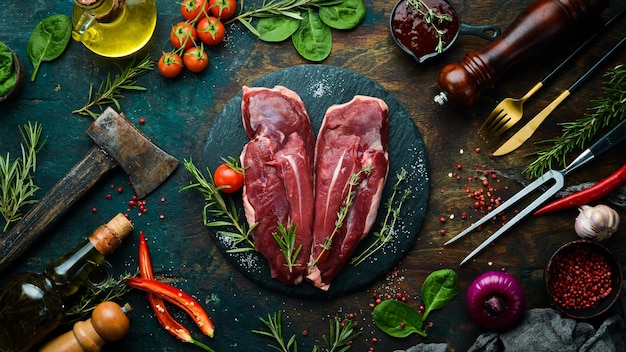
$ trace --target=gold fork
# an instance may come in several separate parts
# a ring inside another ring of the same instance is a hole
[[[477,133],[486,139],[496,137],[503,133],[511,127],[521,119],[523,115],[523,104],[528,99],[543,86],[543,81],[537,83],[522,97],[518,99],[510,98],[506,98],[500,102],[486,119]]]
[[[478,132],[485,140],[496,137],[503,133],[518,122],[523,117],[523,104],[528,99],[537,91],[549,80],[568,64],[593,41],[598,37],[614,22],[626,11],[626,9],[623,9],[608,21],[595,33],[583,43],[560,64],[542,80],[534,85],[524,96],[518,99],[506,98],[500,102],[486,119]]]

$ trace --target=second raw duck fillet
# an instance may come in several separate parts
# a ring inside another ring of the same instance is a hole
[[[244,147],[241,156],[241,163],[245,170],[243,197],[244,208],[247,220],[250,225],[257,224],[252,233],[256,248],[269,262],[271,277],[286,285],[294,285],[302,282],[312,242],[313,208],[313,168],[314,138],[309,117],[304,105],[299,96],[294,92],[282,86],[277,86],[271,89],[243,87],[242,104],[242,115],[244,128],[250,140]],[[279,222],[286,229],[296,229],[293,251],[287,255],[282,252],[275,235],[282,237],[279,227]],[[294,255],[300,247],[298,257]]]
[[[341,105],[331,106],[327,111],[317,138],[315,154],[315,206],[314,239],[307,278],[317,287],[327,291],[331,281],[344,267],[360,241],[367,235],[375,220],[389,169],[387,142],[388,134],[388,105],[379,98],[357,95],[351,101]],[[351,201],[349,206],[344,205],[349,196]]]

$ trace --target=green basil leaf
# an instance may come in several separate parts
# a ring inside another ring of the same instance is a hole
[[[427,335],[422,331],[423,322],[423,318],[417,311],[407,304],[396,300],[384,300],[373,309],[373,320],[377,327],[390,336],[399,338],[406,337],[414,333],[418,334],[425,337]]]
[[[298,30],[292,36],[292,42],[298,53],[306,59],[312,61],[321,61],[328,57],[330,53],[332,45],[332,34],[329,26],[322,22],[318,14],[310,10],[303,14],[303,18],[300,22]]]
[[[344,0],[341,4],[325,7],[320,7],[319,14],[322,21],[332,28],[339,29],[352,29],[358,26],[364,18],[366,13],[366,8],[363,0]]]
[[[50,61],[59,57],[64,51],[68,44],[72,29],[71,19],[67,16],[62,14],[57,14],[46,18],[37,24],[30,36],[27,49],[28,58],[34,68],[34,70],[31,76],[31,80],[34,81],[40,66],[43,61]]]
[[[457,295],[459,291],[459,282],[457,274],[452,269],[441,269],[431,273],[425,280],[422,286],[422,298],[425,308],[423,319],[426,319],[430,311],[443,308],[449,304]]]
[[[277,16],[273,17],[267,17],[259,19],[257,23],[256,29],[259,34],[258,37],[262,40],[268,42],[280,42],[289,38],[299,27],[300,21],[290,17]]]

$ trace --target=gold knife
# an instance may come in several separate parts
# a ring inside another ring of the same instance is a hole
[[[573,83],[569,88],[565,90],[547,106],[525,125],[508,140],[493,153],[493,156],[501,156],[509,153],[513,151],[523,144],[527,140],[528,140],[540,125],[555,108],[570,95],[572,91],[582,84],[585,80],[617,51],[619,50],[626,40],[626,35],[620,41],[586,72]]]
[[[509,153],[515,150],[531,137],[536,130],[554,109],[570,95],[570,89],[563,91],[561,94],[518,131],[493,153],[494,156],[501,156]]]

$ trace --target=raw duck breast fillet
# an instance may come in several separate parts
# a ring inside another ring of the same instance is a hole
[[[328,108],[317,138],[315,154],[315,204],[314,239],[307,277],[316,287],[327,291],[332,280],[344,267],[359,243],[367,234],[375,221],[389,168],[387,140],[388,136],[388,105],[379,98],[357,95],[351,101],[341,105],[335,105]],[[371,171],[362,174],[359,183],[352,188],[354,195],[353,201],[341,226],[336,229],[338,215],[350,191],[350,179],[361,170],[371,166]],[[330,243],[330,248],[324,249],[325,243]]]
[[[242,104],[242,117],[245,130],[250,140],[244,147],[240,159],[245,171],[243,194],[244,211],[249,225],[257,224],[252,233],[256,248],[269,262],[271,277],[286,285],[294,285],[302,282],[312,242],[313,206],[313,171],[314,138],[309,117],[304,105],[299,96],[294,92],[282,86],[277,86],[271,89],[243,87]],[[295,250],[301,246],[300,253],[290,266],[272,234],[279,234],[278,222],[288,229],[291,223],[296,226]]]

